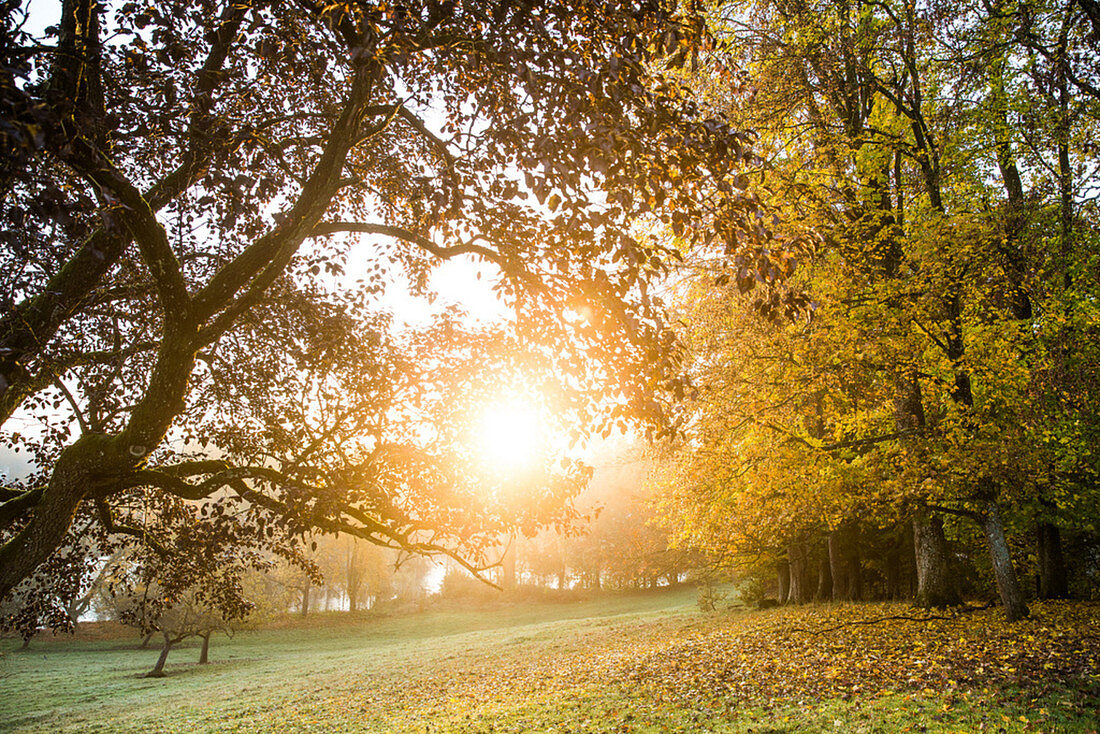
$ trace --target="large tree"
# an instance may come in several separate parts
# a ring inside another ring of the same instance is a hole
[[[942,524],[944,512],[972,519],[986,537],[993,577],[1011,619],[1028,614],[1006,535],[1034,516],[1059,517],[1092,491],[1080,483],[1067,492],[1070,474],[1092,475],[1080,444],[1088,401],[1058,393],[1056,373],[1087,391],[1089,288],[1079,276],[1094,238],[1083,180],[1095,176],[1087,162],[1096,106],[1069,82],[1095,67],[1095,49],[1088,47],[1075,3],[1042,9],[1002,3],[916,4],[782,0],[723,5],[728,54],[748,71],[739,77],[722,68],[699,84],[739,120],[760,130],[759,151],[769,164],[762,178],[786,225],[810,230],[818,243],[783,282],[810,293],[815,305],[796,320],[757,319],[750,308],[774,317],[773,294],[757,295],[759,279],[708,267],[685,300],[701,400],[689,406],[695,423],[676,490],[690,510],[682,515],[683,533],[769,550],[783,564],[804,566],[806,536],[847,536],[855,518],[865,526],[911,521],[920,604],[957,603]],[[1040,534],[1057,563],[1057,533],[1046,527]],[[1059,40],[1051,47],[1035,45],[1053,33]],[[1063,452],[1052,445],[1059,439],[1076,448]]]
[[[423,553],[455,552],[484,529],[484,514],[419,419],[431,416],[454,358],[480,370],[497,339],[463,339],[460,319],[446,318],[420,336],[392,336],[376,295],[395,272],[427,294],[433,267],[453,257],[479,260],[514,315],[503,336],[519,350],[505,359],[540,365],[557,378],[551,391],[564,411],[590,418],[587,398],[603,394],[616,417],[663,418],[654,390],[667,385],[674,340],[646,283],[663,269],[669,252],[639,234],[638,223],[657,218],[691,240],[719,232],[732,250],[767,237],[754,197],[741,191],[737,171],[752,156],[745,135],[703,115],[665,71],[683,64],[708,40],[694,3],[452,1],[400,3],[341,3],[186,0],[153,3],[65,0],[55,24],[34,37],[19,3],[5,2],[0,39],[0,131],[6,152],[0,174],[6,205],[0,253],[4,310],[0,320],[0,414],[6,443],[31,454],[32,475],[3,489],[0,511],[0,593],[41,604],[76,592],[64,585],[114,543],[125,541],[201,576],[200,563],[228,563],[234,554],[294,553],[292,541],[314,527]],[[349,247],[363,238],[373,245],[348,262]]]

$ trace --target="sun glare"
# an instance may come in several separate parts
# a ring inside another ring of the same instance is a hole
[[[517,401],[492,404],[486,408],[480,420],[478,440],[483,457],[493,470],[508,473],[518,472],[531,467],[542,450],[542,427],[537,409],[532,405]]]

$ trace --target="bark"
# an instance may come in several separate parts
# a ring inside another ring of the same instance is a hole
[[[208,632],[200,636],[202,637],[202,644],[198,664],[207,664],[208,662],[209,645],[212,632]]]
[[[175,641],[171,639],[167,633],[164,633],[164,643],[156,664],[152,670],[145,674],[145,678],[157,678],[166,676],[163,669],[170,651]]]
[[[998,503],[990,502],[982,519],[982,525],[988,541],[994,573],[1000,598],[1005,608],[1008,621],[1012,622],[1025,618],[1029,615],[1011,558]]]
[[[791,579],[790,566],[787,560],[779,560],[777,567],[777,600],[780,605],[788,602],[790,591],[790,581]]]
[[[65,535],[80,502],[88,491],[98,485],[92,478],[109,474],[118,474],[110,458],[115,447],[108,437],[95,434],[86,434],[61,453],[46,488],[33,512],[30,522],[15,536],[0,547],[0,598],[6,597],[10,591],[51,555]]]
[[[1041,523],[1038,529],[1038,560],[1039,582],[1039,597],[1043,599],[1054,599],[1067,598],[1069,595],[1066,568],[1062,548],[1059,528],[1051,523]]]
[[[950,573],[946,540],[943,531],[942,520],[939,516],[931,514],[927,509],[921,508],[913,517],[912,521],[914,534],[914,552],[917,571],[917,582],[916,605],[923,608],[944,607],[959,605],[961,600],[958,590]]]
[[[1055,129],[1058,140],[1058,182],[1060,205],[1061,245],[1061,255],[1064,285],[1069,288],[1072,283],[1072,275],[1069,265],[1072,260],[1072,250],[1074,207],[1073,169],[1070,159],[1070,136],[1071,114],[1069,108],[1070,93],[1068,88],[1066,75],[1067,69],[1065,42],[1066,27],[1064,26],[1059,38],[1059,52],[1055,70],[1058,95],[1059,112]]]
[[[827,552],[821,555],[818,564],[818,578],[815,599],[819,601],[827,601],[832,599],[833,587],[830,559]]]
[[[847,556],[847,573],[848,583],[846,593],[846,598],[851,601],[862,601],[863,594],[862,561],[857,540],[857,536],[854,532],[851,537],[851,542]]]
[[[301,610],[301,614],[304,618],[308,615],[310,602],[310,594],[311,588],[308,584],[302,588]]]
[[[790,574],[790,602],[801,604],[808,603],[811,599],[811,587],[812,569],[806,545],[803,541],[799,540],[789,544]]]
[[[805,590],[803,585],[805,561],[800,543],[793,542],[788,545],[789,571],[789,590],[788,601],[800,604],[804,602]]]
[[[844,600],[848,582],[847,578],[848,568],[844,561],[842,549],[843,534],[839,529],[829,532],[828,537],[828,556],[832,581],[832,601],[839,601]]]
[[[1007,199],[1005,222],[1004,251],[1007,266],[1005,270],[1009,283],[1009,306],[1014,317],[1019,320],[1030,320],[1033,315],[1033,309],[1026,282],[1029,267],[1020,251],[1019,234],[1026,223],[1024,190],[1012,145],[1004,74],[1008,61],[1008,43],[1001,43],[991,57],[989,67],[991,111],[995,118],[994,133],[997,161]]]
[[[832,597],[834,601],[859,601],[862,597],[862,567],[858,544],[858,529],[847,525],[829,533],[828,542],[829,565],[832,576]]]
[[[182,410],[189,376],[194,363],[195,348],[185,332],[176,331],[164,338],[147,390],[134,408],[126,428],[116,436],[87,433],[61,452],[49,481],[27,525],[0,548],[0,599],[4,597],[52,554],[65,536],[81,500],[89,494],[115,487],[120,479],[130,474],[162,440],[175,416]]]
[[[175,417],[183,410],[198,347],[218,337],[245,311],[255,303],[284,270],[298,248],[321,219],[339,186],[348,152],[359,139],[370,95],[381,67],[375,64],[357,68],[347,101],[303,190],[280,224],[218,270],[192,298],[162,225],[146,197],[82,137],[72,141],[94,165],[85,173],[91,182],[119,200],[118,215],[135,240],[155,284],[165,319],[162,339],[146,390],[133,407],[122,432],[115,436],[87,433],[61,452],[47,485],[26,526],[0,548],[0,598],[4,598],[55,551],[68,529],[80,502],[89,492],[105,492],[143,463],[164,438]]]
[[[899,432],[919,430],[924,428],[926,424],[926,417],[923,405],[922,391],[919,377],[914,371],[910,370],[899,376],[897,391],[894,402],[895,412],[895,427]]]
[[[38,355],[64,322],[87,304],[89,295],[124,252],[131,239],[128,228],[102,226],[89,234],[73,256],[38,294],[27,299],[0,318],[0,422],[9,417],[26,396],[31,378],[22,366]],[[235,41],[248,4],[230,4],[222,13],[222,23],[213,33],[211,50],[195,80],[188,131],[189,142],[177,167],[146,191],[144,197],[153,211],[159,211],[197,180],[215,158],[231,150],[238,143],[227,137],[214,135],[211,111],[217,99],[215,92],[223,77],[221,71]],[[78,0],[66,3],[62,15],[60,46],[65,49],[57,55],[50,86],[57,96],[83,108],[82,118],[89,118],[89,130],[103,124],[98,29],[101,4]],[[64,132],[56,143],[68,150]],[[69,164],[79,163],[63,152]]]

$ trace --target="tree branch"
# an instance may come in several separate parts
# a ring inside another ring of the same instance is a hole
[[[147,469],[135,472],[114,488],[114,492],[141,486],[155,486],[178,497],[189,500],[205,499],[219,489],[227,486],[242,499],[256,506],[283,517],[294,517],[294,512],[285,503],[249,486],[245,480],[253,477],[277,485],[311,489],[301,482],[268,467],[230,467],[225,461],[211,460],[184,463],[160,470]],[[434,543],[411,540],[408,535],[392,528],[351,505],[344,505],[339,511],[359,524],[359,526],[338,518],[312,517],[309,522],[324,532],[350,534],[377,545],[401,550],[420,555],[445,555],[486,583],[496,586],[481,576],[485,568],[474,565],[454,551]],[[204,468],[219,471],[197,485],[189,484],[171,473],[203,473]]]
[[[80,426],[82,433],[89,433],[91,429],[79,405],[69,389],[64,384],[58,375],[54,375],[52,382],[62,393],[66,400],[69,404]]]
[[[9,496],[0,506],[0,527],[6,527],[12,523],[21,516],[35,507],[41,498],[43,491],[43,487],[39,487]]]
[[[404,228],[390,225],[352,222],[323,222],[314,227],[311,237],[326,236],[342,232],[385,235],[414,244],[440,259],[445,259],[466,254],[478,255],[499,265],[501,264],[501,255],[490,248],[477,245],[470,241],[451,246],[439,246],[426,237]]]
[[[101,522],[108,533],[117,534],[124,534],[137,538],[150,547],[162,558],[170,556],[170,551],[154,537],[144,530],[116,523],[106,502],[101,498],[96,498],[95,505]]]
[[[932,510],[951,515],[968,518],[980,524],[984,522],[984,515],[978,512],[972,510],[961,508],[952,508],[941,506],[928,504],[927,507]]]
[[[202,330],[200,343],[208,343],[225,331],[239,315],[252,306],[283,271],[303,240],[308,237],[327,209],[338,187],[347,157],[359,135],[360,126],[369,108],[367,104],[375,84],[376,68],[360,65],[355,70],[351,91],[340,116],[334,124],[326,146],[293,206],[282,216],[280,224],[249,246],[235,258],[219,270],[195,296],[195,311],[198,318],[205,321],[221,310],[221,314]],[[233,301],[234,297],[244,288],[246,292]]]
[[[140,352],[152,350],[157,345],[152,342],[139,342],[122,351],[110,350],[100,350],[74,354],[67,358],[56,362],[49,362],[34,374],[25,374],[6,390],[0,390],[0,424],[3,424],[26,398],[52,384],[54,379],[65,374],[68,370],[82,366],[106,363],[110,360],[132,356]]]

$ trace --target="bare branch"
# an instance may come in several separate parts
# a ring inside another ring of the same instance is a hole
[[[170,551],[154,537],[144,530],[117,523],[112,516],[110,508],[103,499],[97,499],[95,504],[101,522],[109,534],[124,534],[137,538],[150,547],[160,556],[165,557],[170,556]]]
[[[72,410],[81,428],[81,433],[89,433],[91,429],[84,416],[83,411],[70,391],[60,378],[54,374],[53,383],[62,393]]]
[[[312,237],[326,236],[342,232],[384,235],[414,244],[440,259],[448,259],[456,256],[468,254],[478,255],[499,265],[501,261],[501,255],[490,248],[474,244],[474,240],[484,238],[477,237],[470,241],[451,246],[439,246],[426,237],[404,228],[390,225],[353,222],[325,222],[317,225],[311,234]]]

